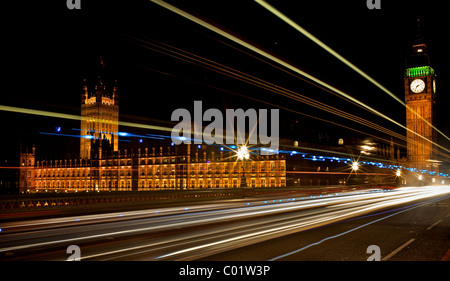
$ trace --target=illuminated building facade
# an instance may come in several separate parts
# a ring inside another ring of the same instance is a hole
[[[86,81],[85,79],[81,95],[81,124],[80,157],[83,159],[90,159],[92,150],[95,149],[95,150],[99,149],[100,154],[102,150],[100,147],[105,143],[111,147],[112,151],[118,151],[118,128],[119,106],[119,96],[117,88],[117,82],[116,80],[112,89],[108,89],[102,80],[102,76],[98,76],[96,85],[93,91],[89,91]],[[99,147],[94,147],[93,144],[94,140],[101,140],[97,143]],[[100,57],[100,67],[104,68],[103,60]],[[106,139],[106,142],[101,141]]]
[[[436,75],[433,68],[430,65],[430,60],[422,34],[420,18],[417,19],[418,29],[417,36],[412,46],[412,52],[408,60],[404,78],[405,98],[406,104],[412,110],[407,110],[406,123],[408,129],[407,134],[407,159],[411,166],[411,168],[415,168],[419,170],[425,169],[430,171],[433,170],[433,163],[436,157],[435,153],[436,149],[432,143],[437,141],[437,135],[432,126],[436,126]]]
[[[246,163],[244,172],[242,162],[236,160],[234,151],[218,147],[195,148],[195,152],[191,153],[191,145],[182,145],[174,150],[172,145],[164,149],[160,147],[157,153],[154,148],[150,151],[146,148],[142,150],[138,149],[137,153],[119,152],[105,158],[87,159],[70,159],[43,161],[35,160],[34,152],[21,154],[21,192],[53,192],[110,191],[142,191],[168,189],[215,188],[236,188],[241,186],[241,176],[245,173],[246,182],[248,187],[286,187],[286,166],[285,159],[277,154],[272,156],[262,156],[258,155]]]
[[[35,146],[30,152],[21,148],[20,159],[19,192],[71,192],[94,191],[144,191],[166,189],[229,188],[241,187],[241,179],[245,176],[247,187],[281,187],[286,186],[286,165],[284,157],[279,155],[268,156],[254,155],[247,161],[244,172],[242,162],[237,161],[236,152],[224,146],[215,146],[183,144],[175,146],[171,142],[163,150],[163,146],[149,148],[140,143],[134,150],[119,150],[118,143],[119,132],[118,127],[118,93],[116,83],[110,92],[103,82],[102,77],[98,76],[94,91],[89,91],[85,80],[82,90],[81,106],[80,157],[76,159],[44,160],[36,159]]]

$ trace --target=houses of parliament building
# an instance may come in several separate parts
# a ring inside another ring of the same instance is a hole
[[[139,147],[132,150],[119,150],[119,138],[121,134],[118,127],[119,113],[119,94],[116,84],[110,89],[106,87],[100,75],[93,90],[89,90],[85,79],[82,89],[81,99],[80,157],[75,159],[44,160],[36,158],[36,147],[21,148],[20,159],[19,192],[71,192],[94,191],[143,191],[165,189],[184,189],[250,187],[279,187],[286,186],[286,165],[284,157],[277,154],[270,156],[253,155],[245,165],[237,159],[233,150],[223,146],[196,145],[190,144],[175,145],[169,142],[165,146],[151,147]]]

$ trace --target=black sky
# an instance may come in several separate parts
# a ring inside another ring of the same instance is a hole
[[[155,120],[168,121],[173,110],[181,107],[192,110],[194,100],[203,100],[204,108],[269,108],[267,104],[254,102],[255,98],[294,110],[348,125],[366,131],[370,130],[329,114],[199,67],[139,46],[134,38],[151,42],[159,41],[227,65],[363,117],[403,134],[404,130],[348,103],[243,53],[247,50],[149,1],[82,1],[82,10],[68,10],[64,1],[35,1],[16,3],[4,10],[11,16],[2,19],[6,49],[4,56],[4,89],[0,99],[0,104],[75,114],[79,114],[80,93],[82,78],[95,79],[95,68],[99,56],[103,57],[113,80],[118,80],[120,95],[120,115],[122,120],[150,123]],[[270,1],[270,3],[375,79],[400,98],[404,99],[403,76],[406,60],[416,30],[415,19],[419,14],[423,18],[425,36],[432,62],[438,76],[438,126],[446,135],[450,135],[450,114],[448,110],[450,87],[446,82],[450,76],[447,46],[449,25],[446,16],[446,3],[442,1],[382,1],[382,10],[368,10],[365,0],[339,1]],[[251,42],[366,103],[405,125],[405,108],[253,1],[167,1],[201,17],[211,23],[217,24],[243,39]],[[2,121],[3,145],[7,146],[21,142],[48,144],[57,141],[60,152],[75,147],[78,140],[43,137],[38,132],[51,132],[55,126],[62,126],[67,133],[74,133],[71,128],[79,126],[76,122],[1,112]],[[350,133],[338,128],[282,110],[282,127],[289,133],[290,124],[299,124],[302,135],[293,138],[307,139],[321,128],[332,131],[337,135]],[[248,99],[216,89],[220,88],[253,98]]]

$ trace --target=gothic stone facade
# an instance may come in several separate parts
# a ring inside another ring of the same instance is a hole
[[[257,155],[245,163],[245,171],[242,161],[236,161],[235,152],[225,149],[206,147],[190,152],[190,145],[184,145],[184,151],[180,153],[181,149],[176,149],[168,146],[164,151],[161,146],[159,151],[144,149],[138,149],[137,153],[120,152],[104,158],[86,159],[36,160],[33,152],[21,153],[21,169],[20,192],[71,192],[94,191],[144,191],[168,189],[236,188],[241,187],[241,177],[245,175],[247,187],[286,187],[286,160],[280,155],[264,156]]]

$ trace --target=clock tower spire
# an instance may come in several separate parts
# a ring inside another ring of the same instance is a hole
[[[430,171],[436,170],[432,166],[435,159],[435,148],[432,142],[436,142],[437,135],[432,126],[436,127],[436,112],[435,108],[436,100],[436,75],[434,70],[431,66],[430,59],[424,38],[423,29],[423,20],[418,16],[416,20],[417,26],[417,32],[411,47],[411,52],[407,60],[404,78],[405,100],[406,104],[411,110],[407,109],[406,115],[407,135],[407,159],[411,167],[420,170],[424,169]],[[426,138],[426,140],[415,134],[412,131]]]
[[[407,61],[407,68],[418,67],[427,65],[430,65],[430,59],[428,53],[427,46],[425,42],[424,36],[423,23],[421,17],[416,18],[417,29],[416,33],[415,38],[411,47],[411,52],[409,57]]]

